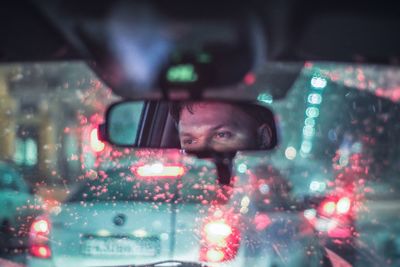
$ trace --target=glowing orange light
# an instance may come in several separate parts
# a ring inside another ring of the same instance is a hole
[[[137,167],[134,171],[138,176],[143,177],[161,177],[168,178],[166,177],[174,178],[182,176],[185,172],[185,169],[181,166],[166,166],[160,163],[154,163],[156,164],[145,165]]]
[[[94,130],[93,128],[90,134],[90,145],[93,151],[96,152],[100,152],[104,150],[105,146],[105,144],[99,140],[98,136],[98,132],[96,127]]]

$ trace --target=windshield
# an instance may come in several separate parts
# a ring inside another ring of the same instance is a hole
[[[7,204],[0,218],[2,225],[0,248],[4,257],[29,266],[66,263],[72,265],[80,262],[86,266],[142,264],[165,260],[177,260],[197,262],[224,262],[236,266],[282,265],[295,267],[300,262],[305,266],[319,266],[319,262],[340,260],[354,266],[398,264],[400,260],[399,217],[398,201],[400,186],[398,179],[400,151],[396,143],[400,135],[399,108],[400,69],[394,67],[308,62],[291,88],[283,98],[276,98],[263,81],[263,73],[258,73],[254,84],[217,93],[228,99],[254,99],[274,112],[278,129],[278,147],[273,151],[239,152],[233,161],[231,185],[219,184],[214,162],[188,155],[179,150],[160,150],[120,148],[101,142],[96,128],[102,123],[107,106],[119,100],[82,61],[61,63],[3,64],[0,77],[0,157],[2,161],[0,177],[0,196]],[[140,101],[130,120],[140,122],[149,109]],[[32,186],[34,194],[27,191],[25,184]],[[18,174],[6,166],[17,166]],[[12,195],[8,192],[10,188],[18,191]]]

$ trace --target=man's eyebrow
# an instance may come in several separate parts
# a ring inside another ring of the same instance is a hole
[[[194,136],[190,133],[186,132],[180,132],[179,135],[181,136],[190,137]]]
[[[207,129],[207,132],[212,131],[218,130],[218,129],[226,127],[232,127],[232,125],[224,124],[219,124],[215,126],[214,126],[209,129]],[[179,135],[183,137],[183,136],[186,137],[193,137],[194,135],[192,133],[188,132],[179,132]]]
[[[233,125],[223,124],[219,124],[219,125],[212,127],[210,130],[214,131],[219,129],[221,128],[225,128],[223,127],[229,128],[233,127]]]

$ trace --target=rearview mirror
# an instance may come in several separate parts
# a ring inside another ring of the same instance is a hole
[[[118,146],[148,148],[175,148],[182,149],[188,152],[233,152],[245,150],[266,150],[274,148],[277,143],[277,134],[274,116],[270,109],[257,103],[245,102],[210,101],[124,101],[112,105],[107,112],[103,136],[105,141]]]

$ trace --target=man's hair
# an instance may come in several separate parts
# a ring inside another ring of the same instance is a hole
[[[257,127],[266,124],[270,126],[271,132],[271,139],[269,145],[264,148],[269,149],[274,148],[277,144],[277,139],[276,126],[273,113],[270,109],[266,107],[256,103],[245,103],[225,102],[231,105],[237,107],[244,112],[254,119],[257,125]],[[193,114],[193,106],[196,102],[172,102],[169,107],[169,112],[174,120],[176,125],[178,125],[180,119],[181,113],[184,108],[188,110],[189,112]]]

